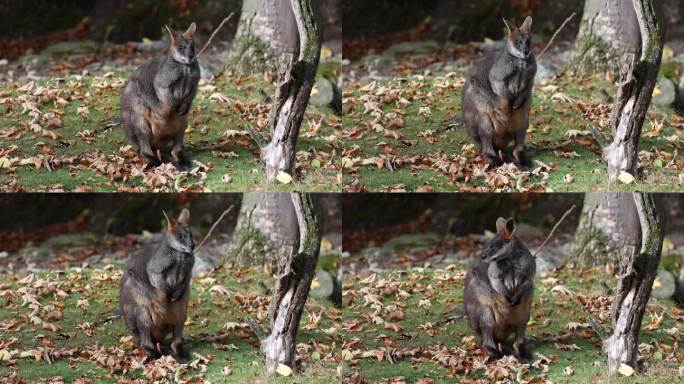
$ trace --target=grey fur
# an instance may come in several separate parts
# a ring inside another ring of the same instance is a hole
[[[534,258],[526,246],[513,234],[513,230],[506,231],[497,225],[497,234],[485,251],[478,257],[474,257],[471,262],[471,268],[466,276],[464,295],[464,308],[470,326],[492,358],[500,358],[503,354],[499,347],[511,334],[515,334],[513,353],[520,361],[527,361],[532,357],[525,343],[525,332],[530,313],[533,291],[533,282],[536,266]],[[513,223],[510,219],[506,223]]]
[[[528,17],[521,28],[509,28],[509,34],[504,49],[497,53],[489,55],[479,60],[472,66],[465,84],[462,100],[462,112],[464,121],[470,136],[481,149],[493,166],[499,166],[504,162],[508,162],[508,158],[501,159],[499,155],[511,141],[514,141],[513,159],[520,168],[526,168],[531,164],[524,154],[524,144],[526,132],[529,125],[529,111],[531,107],[532,93],[537,67],[531,48],[531,18]]]
[[[196,94],[201,72],[196,57],[192,38],[196,27],[194,23],[185,33],[180,34],[166,27],[173,40],[167,56],[156,57],[137,68],[126,84],[121,100],[121,117],[124,130],[137,151],[145,157],[147,163],[153,166],[159,165],[160,161],[156,155],[156,151],[171,148],[171,160],[178,168],[187,164],[183,151],[184,134],[187,126],[187,117]]]
[[[160,241],[147,246],[142,253],[129,257],[120,287],[120,310],[128,328],[137,338],[147,356],[154,358],[170,353],[179,361],[185,361],[188,355],[183,345],[183,326],[186,320],[194,256],[192,252],[194,245],[188,223],[189,211],[185,208],[177,220],[167,219],[170,228],[164,232]],[[172,334],[169,353],[166,341],[169,334]],[[179,244],[190,252],[178,251]],[[166,349],[162,350],[157,349],[158,344]]]

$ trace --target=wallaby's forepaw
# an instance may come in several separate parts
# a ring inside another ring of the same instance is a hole
[[[533,356],[525,344],[514,347],[514,356],[522,363],[529,363]]]
[[[498,157],[487,156],[489,163],[491,168],[497,168],[504,164],[504,161]]]
[[[162,164],[162,163],[157,157],[151,156],[145,156],[145,162],[148,168],[155,168]]]
[[[515,161],[516,166],[520,169],[524,171],[529,171],[532,167],[532,163],[530,159],[523,153],[522,153],[518,155],[516,160]]]
[[[178,156],[178,160],[175,160],[171,163],[179,170],[184,170],[191,166],[191,163],[184,155],[180,154]]]

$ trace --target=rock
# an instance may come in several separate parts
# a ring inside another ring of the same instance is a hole
[[[550,258],[545,256],[543,252],[536,256],[536,276],[540,276],[547,272],[552,270],[558,267],[558,264],[554,260]]]
[[[652,292],[652,296],[661,299],[666,299],[672,297],[675,292],[675,280],[673,276],[669,271],[660,269],[658,272],[658,274],[653,284]]]
[[[684,72],[680,77],[677,86],[677,96],[675,101],[675,105],[681,109],[684,109]]]
[[[317,270],[315,278],[311,285],[310,291],[310,295],[315,298],[320,299],[328,298],[333,294],[334,284],[332,276],[327,272],[323,270]]]
[[[192,274],[194,277],[206,272],[213,270],[216,266],[215,262],[210,258],[205,255],[200,250],[200,254],[195,255],[195,262],[193,267]]]
[[[439,44],[435,41],[428,40],[424,41],[404,42],[394,45],[387,49],[384,53],[385,55],[398,56],[408,54],[425,54],[432,53],[439,50],[441,48]]]
[[[652,102],[656,105],[663,106],[667,106],[672,104],[675,100],[675,87],[673,82],[669,79],[661,76],[658,80],[658,83],[653,93]]]
[[[676,289],[675,296],[677,301],[684,304],[684,266],[683,264],[679,271],[676,284]]]
[[[8,252],[4,251],[3,251],[1,252],[0,253],[0,259],[7,258],[9,256]]]
[[[53,56],[67,54],[71,55],[74,54],[84,54],[96,52],[98,48],[96,43],[92,41],[85,40],[85,41],[64,42],[49,46],[41,52],[41,55],[48,56]]]
[[[412,248],[429,246],[433,245],[439,241],[440,239],[438,235],[434,233],[419,233],[417,234],[405,234],[391,239],[384,244],[382,247],[391,250],[395,250],[408,247]]]
[[[0,66],[7,66],[9,63],[10,62],[6,59],[0,59]]]
[[[559,69],[548,62],[544,61],[538,61],[537,64],[537,72],[535,78],[535,85],[538,85],[558,74],[560,72]]]
[[[349,376],[351,373],[351,369],[350,369],[348,364],[344,361],[343,361],[338,365],[337,370],[337,374],[339,378],[343,378]]]
[[[333,100],[335,92],[333,84],[327,79],[323,77],[319,77],[316,81],[315,87],[312,91],[310,101],[314,105],[320,107],[326,106],[330,104]]]

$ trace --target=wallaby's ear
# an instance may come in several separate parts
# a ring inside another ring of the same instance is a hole
[[[178,223],[185,225],[189,224],[190,212],[187,208],[184,208],[180,214],[178,218]]]
[[[508,239],[512,238],[513,235],[515,231],[515,222],[513,218],[512,217],[505,221],[505,232],[506,236],[503,236]]]
[[[168,232],[172,232],[174,227],[174,223],[172,219],[170,218],[169,217],[165,211],[164,210],[162,211],[167,222],[167,230]]]
[[[513,31],[511,27],[505,18],[503,18],[503,21],[507,28],[509,38],[512,35]]]
[[[532,18],[531,16],[527,16],[522,25],[520,28],[520,31],[524,33],[530,33],[532,24]]]
[[[499,217],[496,222],[497,234],[501,235],[505,240],[510,240],[515,230],[515,224],[512,217],[507,220],[501,217]]]
[[[176,40],[177,33],[171,28],[167,25],[165,25],[165,27],[169,34],[170,35],[172,44],[175,44]]]
[[[193,22],[189,27],[183,34],[183,37],[187,38],[191,38],[193,37],[196,30],[196,23]]]

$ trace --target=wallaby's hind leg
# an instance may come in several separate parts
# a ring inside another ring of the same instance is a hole
[[[482,308],[480,311],[480,319],[481,341],[482,345],[487,351],[491,359],[499,359],[504,355],[499,351],[498,346],[494,338],[494,332],[493,328],[495,323],[495,319],[493,313],[487,308]]]
[[[486,156],[490,163],[494,167],[500,167],[503,163],[502,159],[499,156],[493,144],[492,135],[493,137],[493,128],[489,122],[482,119],[482,124],[486,124],[490,126],[485,129],[483,128],[480,134],[481,147],[482,153]]]
[[[151,147],[150,142],[151,129],[141,117],[137,116],[132,116],[131,123],[135,125],[134,131],[136,132],[136,141],[139,149],[139,153],[144,156],[145,160],[149,166],[154,167],[159,166],[161,163]]]
[[[182,168],[186,168],[190,163],[186,157],[183,150],[184,148],[184,137],[185,131],[187,124],[186,123],[179,131],[175,139],[175,142],[171,152],[172,162],[175,167],[180,169]]]
[[[522,129],[517,132],[515,138],[515,146],[513,152],[513,157],[516,165],[521,169],[526,170],[530,168],[532,164],[526,154],[524,144],[528,123],[526,120],[525,125],[525,129]]]
[[[171,344],[171,349],[173,353],[173,357],[179,362],[183,363],[187,361],[189,357],[189,354],[185,348],[183,344],[183,331],[184,321],[180,321],[174,326],[173,333],[173,338]]]
[[[160,354],[152,338],[150,328],[149,321],[145,321],[144,319],[139,319],[137,323],[137,327],[140,345],[143,349],[144,352],[149,358],[156,359],[160,357]]]
[[[515,333],[516,337],[513,345],[514,353],[515,357],[521,362],[525,363],[531,360],[532,356],[526,345],[525,340],[525,334],[527,322],[528,321],[524,321],[519,324],[516,329]]]

